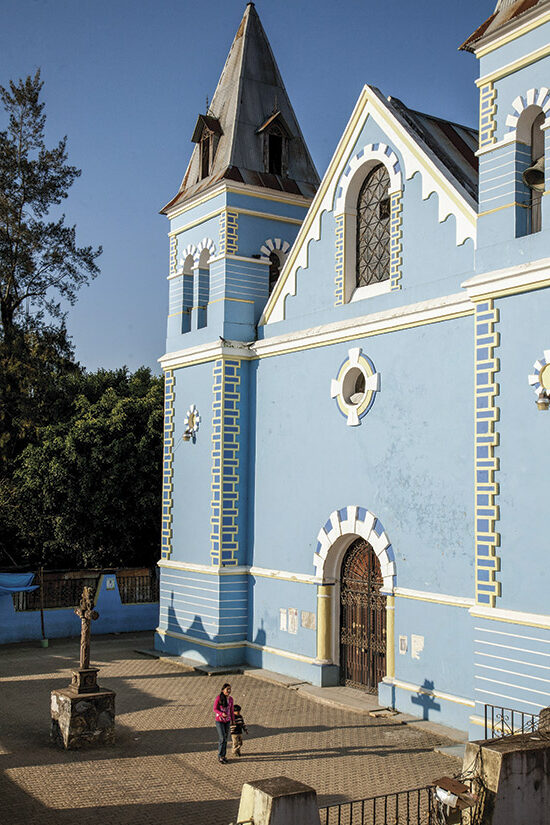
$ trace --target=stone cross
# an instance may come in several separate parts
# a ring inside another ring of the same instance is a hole
[[[88,669],[90,665],[90,647],[91,621],[95,620],[99,617],[99,613],[93,609],[93,604],[91,596],[91,588],[84,587],[79,606],[74,612],[81,620],[80,666],[81,669]]]

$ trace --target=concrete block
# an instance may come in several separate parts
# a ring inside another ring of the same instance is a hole
[[[254,825],[320,825],[319,812],[316,791],[307,785],[285,777],[276,777],[243,784],[237,821],[253,820]]]
[[[489,825],[517,825],[522,822],[531,825],[550,825],[550,740],[543,734],[535,732],[494,739],[467,743],[463,764],[463,772],[473,773],[479,778],[472,790],[479,795],[478,807],[473,811],[473,821]]]

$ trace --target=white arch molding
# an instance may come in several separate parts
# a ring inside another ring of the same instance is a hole
[[[549,125],[550,99],[550,90],[546,87],[541,87],[540,89],[532,88],[528,90],[522,95],[518,95],[514,100],[512,104],[514,114],[509,114],[506,119],[506,125],[508,128],[507,139],[519,140],[521,142],[527,142],[526,137],[521,131],[521,127],[520,118],[525,111],[530,108],[541,110],[545,115],[545,126]],[[518,123],[520,127],[520,131],[518,134]]]
[[[339,182],[336,193],[335,214],[340,214],[345,211],[351,210],[355,212],[360,188],[370,170],[380,163],[384,165],[390,178],[389,194],[402,190],[402,177],[400,164],[397,155],[387,144],[367,144],[350,160]]]
[[[333,511],[317,535],[317,545],[313,560],[317,576],[324,582],[331,583],[339,579],[341,565],[345,552],[355,538],[362,537],[371,545],[379,560],[384,583],[382,592],[392,596],[396,581],[396,569],[394,553],[389,539],[381,523],[373,513],[357,505],[349,505],[341,509]]]
[[[195,259],[195,266],[198,266],[203,250],[207,250],[209,254],[209,257],[214,257],[216,253],[216,246],[214,241],[210,238],[205,237],[200,241],[195,250],[194,261]]]
[[[177,271],[179,275],[183,274],[184,267],[186,262],[189,257],[195,258],[196,252],[196,246],[193,244],[188,244],[182,252],[179,258],[179,267]]]
[[[274,251],[278,253],[282,265],[287,257],[290,246],[289,242],[280,238],[271,239],[271,238],[265,241],[260,250],[262,256],[261,261],[265,263],[270,263],[270,254]]]

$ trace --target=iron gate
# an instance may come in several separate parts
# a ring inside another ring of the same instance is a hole
[[[345,554],[342,565],[341,582],[340,650],[340,680],[342,684],[360,688],[372,693],[377,693],[378,684],[386,674],[386,597],[380,593],[383,581],[379,560],[370,544],[360,537],[352,543]]]

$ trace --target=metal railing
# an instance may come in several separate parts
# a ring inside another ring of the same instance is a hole
[[[13,594],[14,607],[16,611],[38,611],[41,607],[41,598],[43,599],[42,608],[57,608],[76,607],[79,603],[84,586],[92,588],[92,598],[98,584],[98,573],[88,576],[71,578],[58,576],[51,578],[45,573],[42,587],[34,591],[21,592]]]
[[[431,785],[424,787],[326,806],[319,809],[321,825],[397,825],[435,825],[437,821],[435,812],[434,789]]]
[[[123,571],[117,571],[116,577],[121,601],[124,604],[134,604],[155,602],[159,601],[159,581],[154,571],[146,575],[138,575],[138,576],[127,574]]]
[[[500,738],[516,734],[530,733],[536,730],[538,726],[539,715],[500,706],[496,706],[489,704],[485,704],[484,713],[485,739]]]
[[[159,581],[155,571],[144,568],[109,570],[45,571],[35,576],[34,584],[40,585],[37,590],[12,594],[15,611],[37,611],[41,609],[64,608],[76,607],[79,603],[84,586],[90,587],[94,597],[101,574],[116,576],[120,596],[122,604],[137,604],[159,602]]]

